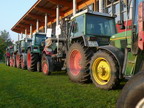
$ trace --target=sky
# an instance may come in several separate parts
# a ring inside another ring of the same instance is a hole
[[[18,34],[12,31],[11,30],[11,29],[19,20],[33,5],[37,0],[1,0],[0,7],[0,31],[5,30],[9,32],[10,34],[11,39],[15,41],[19,40],[18,39]]]

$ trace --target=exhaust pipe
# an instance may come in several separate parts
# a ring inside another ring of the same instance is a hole
[[[73,17],[76,13],[77,5],[76,0],[73,0]]]

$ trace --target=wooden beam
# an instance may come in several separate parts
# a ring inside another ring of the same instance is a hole
[[[34,9],[43,13],[46,13],[51,15],[51,17],[55,17],[56,15],[56,11],[54,10],[41,7],[38,7],[34,8]],[[62,11],[60,11],[60,15],[63,16],[64,14],[64,12]]]
[[[92,4],[93,3],[95,2],[92,0],[93,1],[89,0],[88,0],[86,1],[84,2],[86,3],[78,3],[77,7],[78,9],[79,10],[87,6],[88,5]],[[72,8],[70,11],[69,9],[66,13],[65,11],[64,17],[65,17],[72,14],[73,12]]]
[[[37,19],[36,20],[38,19],[40,23],[44,23],[45,21],[45,17],[43,16],[41,16],[33,14],[31,14],[27,15],[33,19]],[[48,21],[52,20],[54,18],[48,17]]]
[[[33,19],[38,19],[39,21],[43,20],[41,21],[44,22],[44,16],[41,16],[33,14],[29,14],[27,15]]]
[[[31,26],[27,24],[26,24],[18,24],[22,27],[26,27],[27,28]]]
[[[28,20],[23,20],[21,21],[27,24],[31,24],[36,25],[36,21]]]
[[[56,5],[60,5],[66,7],[72,8],[73,6],[72,2],[68,2],[67,0],[46,0]]]
[[[55,11],[51,9],[47,9],[42,7],[37,7],[33,8],[41,12],[50,14],[54,14],[55,12]]]

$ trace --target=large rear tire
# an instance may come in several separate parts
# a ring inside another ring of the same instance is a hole
[[[67,69],[67,73],[71,81],[79,83],[88,83],[90,80],[90,75],[89,71],[90,59],[92,55],[91,51],[90,51],[87,49],[83,47],[83,45],[77,42],[75,44],[74,42],[71,46],[67,55],[66,63]]]
[[[114,89],[119,82],[118,73],[118,65],[116,61],[113,56],[108,53],[104,51],[98,51],[92,58],[90,67],[91,73],[90,71],[91,77],[91,78],[93,82],[97,88],[105,89],[109,90],[110,89]]]
[[[144,72],[140,73],[139,73],[132,78],[128,81],[123,89],[119,98],[117,102],[117,108],[143,108],[144,106],[144,92],[143,94],[144,90]]]
[[[38,55],[38,54],[31,53],[31,52],[30,48],[27,52],[27,69],[30,71],[36,71],[37,67]]]
[[[26,59],[26,54],[24,53],[22,53],[21,58],[21,67],[23,70],[27,68]]]
[[[20,53],[17,52],[16,55],[16,66],[17,68],[21,68],[21,57]]]

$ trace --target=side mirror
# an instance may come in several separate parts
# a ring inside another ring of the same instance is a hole
[[[71,29],[72,33],[78,32],[77,31],[77,23],[76,22],[72,22],[71,27]]]
[[[117,23],[118,25],[122,25],[120,27],[120,29],[125,29],[125,25],[123,20],[119,20]]]

